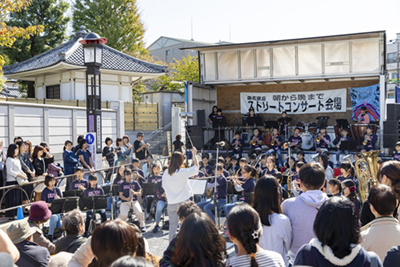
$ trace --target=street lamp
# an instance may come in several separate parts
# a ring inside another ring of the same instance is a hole
[[[83,45],[84,65],[87,67],[86,72],[86,90],[87,112],[87,132],[96,132],[96,153],[102,153],[102,145],[101,138],[102,134],[101,127],[101,74],[100,69],[102,65],[103,55],[103,45],[107,43],[107,39],[99,36],[98,34],[92,32],[87,34],[84,39],[79,41]]]

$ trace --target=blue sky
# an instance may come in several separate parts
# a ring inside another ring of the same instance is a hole
[[[395,10],[400,10],[400,0],[388,0],[372,1],[346,0],[326,1],[306,0],[302,1],[296,0],[257,1],[253,0],[242,1],[236,0],[202,0],[198,1],[190,0],[137,0],[140,11],[147,30],[145,36],[146,45],[149,45],[160,36],[167,36],[187,39],[191,39],[191,19],[193,19],[193,40],[208,42],[216,42],[220,40],[229,41],[229,27],[231,27],[231,42],[246,42],[275,40],[351,33],[382,30],[386,30],[388,39],[395,39],[396,32],[400,32],[400,24],[394,13]]]

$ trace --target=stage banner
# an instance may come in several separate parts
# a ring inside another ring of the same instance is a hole
[[[351,103],[353,110],[352,120],[357,121],[361,113],[361,107],[366,106],[368,115],[370,116],[370,121],[380,121],[380,88],[379,84],[370,86],[354,88],[350,88]]]
[[[346,112],[347,98],[347,94],[346,89],[336,89],[334,90],[298,92],[294,92],[258,93],[257,92],[251,93],[240,93],[240,100],[241,114],[247,114],[250,108],[254,108],[255,112],[256,113],[281,114],[284,110],[289,114],[323,113],[338,112]]]

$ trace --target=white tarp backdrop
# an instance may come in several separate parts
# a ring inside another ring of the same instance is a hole
[[[241,113],[244,114],[248,113],[249,109],[253,107],[256,113],[280,114],[285,111],[289,114],[321,113],[338,112],[346,112],[347,89],[337,89],[333,90],[316,91],[296,92],[289,92],[263,93],[257,92],[251,93],[240,93],[240,101]]]

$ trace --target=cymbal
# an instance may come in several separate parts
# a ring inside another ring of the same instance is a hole
[[[282,117],[277,120],[277,121],[281,123],[286,123],[284,122],[289,123],[292,121],[292,118],[288,117]]]

